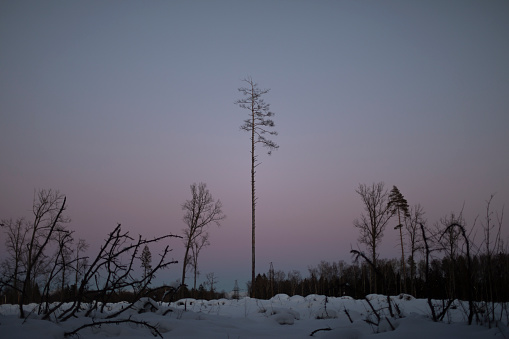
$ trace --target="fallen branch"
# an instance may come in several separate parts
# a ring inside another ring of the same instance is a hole
[[[385,318],[386,320],[389,324],[393,332],[395,329],[395,328],[392,324],[387,316]]]
[[[377,311],[373,306],[368,298],[366,297],[365,299],[375,315],[378,321],[378,324],[376,324],[377,326],[380,322],[381,318]]]
[[[332,330],[329,326],[328,328],[324,328],[315,330],[312,332],[311,332],[310,336],[312,336],[316,333],[320,331],[330,331]]]
[[[72,336],[77,335],[77,333],[83,329],[90,327],[99,327],[102,325],[116,324],[117,325],[124,323],[132,323],[143,326],[149,328],[154,336],[158,336],[161,338],[163,338],[162,334],[159,331],[156,326],[150,324],[144,321],[139,321],[128,318],[129,319],[114,320],[110,320],[94,322],[87,324],[81,326],[74,330],[70,332],[65,332],[63,337],[68,337]]]
[[[350,323],[353,323],[353,321],[347,309],[346,308],[345,306],[344,311],[345,313],[348,317],[350,321]]]

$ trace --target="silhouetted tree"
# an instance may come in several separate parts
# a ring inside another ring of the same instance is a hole
[[[274,142],[266,138],[266,135],[277,135],[277,131],[269,130],[275,126],[272,118],[275,114],[269,110],[270,106],[261,96],[269,92],[269,89],[260,89],[256,83],[250,77],[243,80],[248,86],[237,89],[244,97],[235,102],[238,106],[249,111],[249,118],[245,120],[240,129],[251,133],[251,187],[252,209],[252,276],[251,297],[253,297],[256,290],[255,285],[255,210],[256,203],[255,184],[255,168],[260,164],[255,153],[256,147],[259,144],[264,147],[268,148],[268,154],[270,155],[272,151],[280,147]]]
[[[74,293],[85,271],[88,264],[88,258],[86,257],[81,257],[80,254],[88,250],[89,246],[87,242],[83,239],[79,239],[77,245],[76,243],[75,258],[75,278]]]
[[[466,248],[466,257],[467,261],[466,270],[466,285],[467,295],[469,307],[468,320],[468,324],[471,325],[472,321],[475,311],[475,306],[473,302],[473,286],[472,281],[473,277],[472,272],[472,260],[470,250],[470,240],[468,237],[464,226],[457,223],[452,223],[444,230],[444,234],[448,232],[451,228],[459,228],[465,242]]]
[[[456,281],[457,277],[456,270],[456,264],[460,249],[459,248],[459,241],[461,234],[460,228],[454,227],[448,227],[452,224],[464,224],[464,220],[462,216],[462,211],[458,216],[454,213],[453,213],[440,219],[439,223],[436,223],[434,233],[431,234],[432,237],[439,250],[445,253],[445,257],[443,260],[443,270],[447,277],[447,284],[444,289],[448,293],[447,297],[451,299],[457,298]]]
[[[293,270],[289,272],[288,272],[287,276],[290,283],[291,292],[288,294],[292,296],[296,294],[298,286],[302,283],[302,278],[300,272],[297,270]]]
[[[360,219],[354,220],[354,226],[360,230],[359,242],[366,245],[371,255],[371,293],[377,293],[376,281],[377,281],[375,270],[377,266],[377,250],[382,238],[386,226],[393,213],[391,207],[388,203],[388,193],[383,182],[374,183],[370,186],[361,183],[356,191],[359,195],[364,204],[365,213],[362,214]]]
[[[211,293],[215,292],[215,286],[218,282],[218,279],[214,272],[209,272],[211,273],[207,273],[206,275],[207,283],[206,281],[205,285],[209,286],[209,290]]]
[[[192,266],[194,274],[193,289],[196,290],[197,275],[198,276],[199,275],[198,266],[198,260],[199,254],[203,248],[209,245],[210,245],[210,243],[208,239],[210,235],[206,232],[204,233],[194,240],[191,246],[191,252],[190,265]]]
[[[408,240],[410,249],[409,254],[410,252],[409,259],[410,273],[411,293],[416,297],[415,275],[416,277],[416,263],[415,256],[417,252],[421,249],[423,249],[421,244],[422,240],[422,236],[418,226],[421,224],[426,224],[426,220],[424,218],[424,212],[420,204],[418,204],[409,208],[409,217],[404,219],[404,223],[406,231],[408,236]]]
[[[405,284],[406,278],[406,268],[404,251],[403,240],[403,235],[402,230],[403,226],[401,222],[401,217],[403,214],[403,220],[409,217],[408,205],[407,201],[396,186],[394,186],[389,195],[389,201],[388,203],[392,213],[397,214],[398,218],[398,225],[394,228],[399,230],[400,235],[401,253],[401,258],[402,282],[402,292],[406,292]]]
[[[481,222],[484,238],[484,254],[481,259],[482,264],[483,289],[482,287],[483,298],[486,302],[487,316],[488,324],[491,325],[491,321],[495,321],[495,295],[500,293],[499,289],[495,288],[494,269],[494,258],[496,257],[496,253],[503,253],[501,234],[504,211],[502,207],[501,213],[492,211],[492,202],[494,197],[493,193],[486,202],[486,213],[484,218]],[[491,304],[487,303],[491,300]]]
[[[21,286],[24,269],[22,260],[24,256],[28,234],[29,229],[28,225],[22,217],[14,221],[12,219],[2,220],[1,225],[4,230],[6,251],[7,256],[2,263],[2,285],[8,286],[13,296],[11,303],[18,303],[20,299]]]
[[[63,244],[68,244],[68,237],[58,236],[58,234],[69,234],[64,225],[71,221],[63,215],[66,205],[66,197],[58,192],[59,191],[49,190],[39,190],[34,194],[33,209],[32,207],[33,219],[31,222],[19,221],[13,225],[21,229],[14,232],[16,236],[9,250],[20,251],[17,253],[11,253],[11,257],[21,260],[20,264],[23,268],[23,277],[19,275],[19,271],[15,274],[17,287],[15,287],[19,293],[19,298],[18,302],[21,318],[26,317],[22,306],[22,304],[34,301],[34,297],[40,293],[39,286],[37,280],[38,276],[45,272],[50,274],[48,279],[43,283],[50,286],[53,280],[67,264],[61,261],[57,261],[63,252]],[[50,251],[53,244],[58,248],[57,256],[52,256],[50,261]],[[57,239],[67,239],[61,243]],[[20,265],[18,263],[14,265],[19,269]],[[16,249],[17,244],[22,246]]]
[[[152,266],[151,265],[152,260],[152,256],[149,248],[148,245],[145,245],[142,251],[140,259],[141,261],[141,266],[143,270],[143,278],[146,278],[151,270]]]
[[[210,223],[214,223],[218,226],[220,226],[220,221],[226,217],[222,211],[222,203],[218,198],[215,202],[205,183],[193,184],[189,187],[191,188],[192,198],[186,201],[181,205],[185,213],[183,219],[187,227],[184,230],[184,235],[183,239],[185,247],[185,252],[183,264],[181,284],[185,286],[185,278],[186,270],[189,264],[190,256],[190,251],[199,238],[203,236],[206,232],[206,228]]]
[[[130,236],[129,231],[123,231],[119,223],[112,232],[110,232],[96,255],[87,266],[77,287],[73,302],[65,305],[57,317],[62,322],[75,316],[79,312],[83,310],[84,303],[90,302],[85,316],[90,316],[95,309],[102,313],[108,303],[118,301],[118,295],[124,291],[131,291],[129,305],[116,312],[109,314],[106,318],[113,318],[129,309],[137,301],[151,292],[147,288],[157,272],[177,262],[173,260],[168,261],[166,258],[171,250],[167,245],[159,255],[158,259],[143,278],[135,278],[133,274],[134,265],[145,245],[161,241],[170,237],[181,238],[175,235],[166,235],[151,239],[145,239],[141,235],[136,239]],[[47,319],[58,309],[65,304],[59,303],[43,316]]]

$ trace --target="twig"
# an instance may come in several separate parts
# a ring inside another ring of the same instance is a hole
[[[346,308],[345,306],[344,311],[345,313],[349,319],[352,324],[353,322],[353,321],[347,309]]]
[[[312,332],[311,332],[310,336],[312,336],[316,333],[320,331],[329,331],[333,330],[329,327],[327,328],[323,328],[315,330]]]
[[[371,303],[366,297],[365,299],[371,308],[376,317],[378,321],[378,323],[379,323],[381,319],[380,316]]]
[[[388,322],[390,326],[393,331],[395,330],[395,328],[392,324],[387,316],[385,318],[387,322]]]

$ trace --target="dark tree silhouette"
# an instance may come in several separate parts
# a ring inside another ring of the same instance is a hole
[[[280,147],[274,142],[266,138],[267,135],[277,135],[277,131],[269,130],[275,126],[272,118],[275,114],[269,110],[270,105],[263,100],[262,96],[270,91],[267,89],[260,89],[256,83],[250,78],[242,80],[247,83],[247,87],[242,87],[238,89],[244,97],[235,102],[238,106],[249,111],[249,118],[245,120],[240,129],[251,133],[251,178],[252,212],[252,264],[251,297],[254,297],[255,289],[255,224],[255,209],[256,205],[255,180],[255,168],[260,164],[255,153],[256,144],[268,148],[268,155]]]
[[[152,260],[152,256],[149,248],[148,245],[145,245],[142,251],[140,259],[141,261],[141,266],[143,269],[143,278],[147,278],[149,273],[150,272],[152,267],[151,264]]]
[[[393,186],[389,196],[389,200],[388,204],[390,209],[393,214],[397,214],[398,218],[398,225],[394,228],[399,230],[400,235],[401,253],[401,258],[402,280],[402,292],[406,292],[405,284],[406,278],[406,268],[404,251],[403,240],[403,235],[402,230],[403,226],[401,222],[401,216],[403,215],[404,220],[409,217],[409,209],[407,201],[396,186]]]
[[[220,200],[214,200],[205,183],[193,184],[189,187],[191,188],[192,198],[186,201],[181,205],[185,213],[183,219],[187,227],[184,230],[184,235],[183,239],[185,247],[181,284],[185,286],[185,277],[186,271],[189,265],[189,260],[191,259],[190,252],[195,244],[197,244],[199,239],[206,234],[206,228],[210,223],[214,223],[220,227],[220,221],[226,217],[222,211],[222,204]]]
[[[354,226],[359,229],[360,235],[358,239],[360,243],[365,244],[371,253],[371,278],[370,280],[372,293],[377,293],[377,279],[375,269],[377,266],[377,248],[381,241],[386,225],[393,214],[388,201],[388,193],[383,182],[374,183],[370,186],[361,183],[356,191],[361,198],[364,204],[365,213],[361,214],[361,219],[354,220]]]
[[[417,252],[423,247],[422,242],[422,237],[419,231],[419,224],[421,223],[426,224],[426,221],[424,217],[424,212],[420,204],[410,207],[409,212],[410,218],[405,218],[404,222],[405,228],[407,232],[408,237],[409,251],[409,256],[408,260],[410,268],[410,274],[411,292],[415,297],[416,293],[415,279],[416,273],[416,261],[415,257]]]
[[[32,209],[33,218],[30,222],[20,218],[14,222],[10,220],[1,222],[7,233],[6,243],[9,255],[9,259],[5,263],[4,268],[6,270],[0,284],[8,286],[17,293],[17,301],[22,319],[26,316],[23,308],[23,304],[33,302],[40,297],[39,283],[44,283],[43,292],[47,295],[51,285],[60,277],[64,278],[71,263],[68,259],[69,245],[72,240],[72,232],[68,231],[65,227],[70,220],[62,214],[66,208],[66,197],[58,192],[50,189],[35,191]],[[44,282],[38,278],[43,274],[47,276]],[[56,248],[56,253],[51,254],[52,248]]]
[[[209,239],[208,241],[209,236],[208,232],[206,232],[195,240],[191,246],[191,252],[190,261],[189,265],[192,266],[194,279],[193,280],[193,290],[197,291],[196,289],[197,278],[199,274],[198,267],[198,261],[199,255],[202,249],[210,244]]]

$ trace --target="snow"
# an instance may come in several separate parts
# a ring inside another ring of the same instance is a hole
[[[391,318],[387,306],[387,296],[371,295],[367,297],[380,316],[379,321],[366,300],[355,300],[349,297],[336,298],[317,295],[299,296],[277,295],[269,300],[259,300],[246,297],[239,300],[222,299],[209,301],[190,299],[184,299],[171,303],[162,303],[147,299],[141,300],[132,308],[113,320],[129,319],[146,322],[155,326],[164,338],[209,338],[213,339],[242,338],[309,338],[312,333],[314,338],[344,338],[348,339],[375,338],[381,339],[388,338],[436,339],[445,338],[509,338],[507,323],[500,323],[493,326],[467,325],[467,306],[465,302],[456,301],[442,322],[432,322],[426,300],[403,296],[392,297],[395,316]],[[17,305],[0,305],[0,338],[24,338],[59,339],[64,338],[64,333],[94,321],[105,321],[106,315],[127,306],[126,302],[106,305],[107,313],[95,313],[93,318],[82,315],[64,322],[42,320],[36,315],[37,305],[26,305],[26,311],[36,310],[25,320],[19,319]],[[86,328],[78,332],[79,338],[154,338],[153,334],[149,328],[133,323],[118,323]]]

